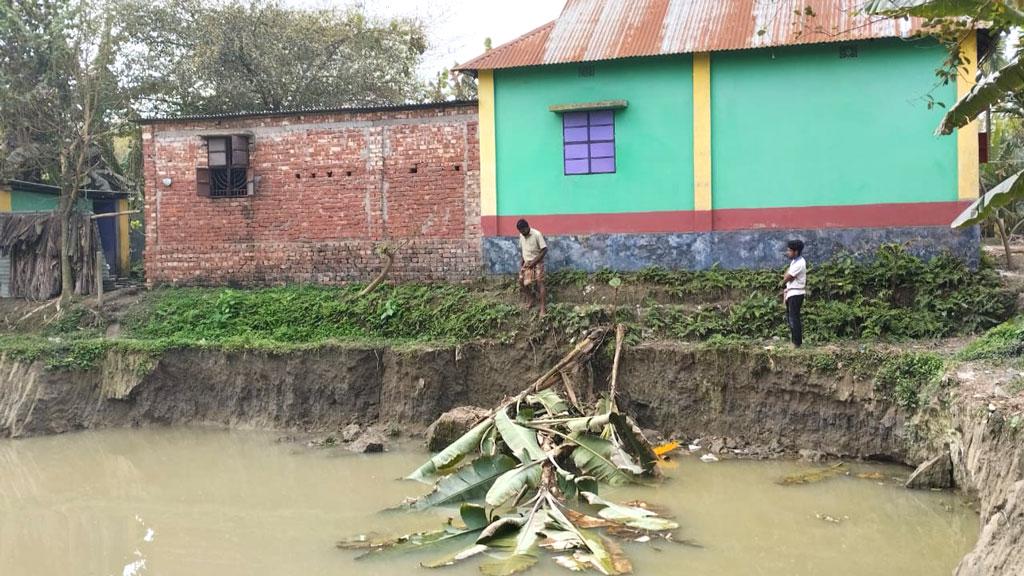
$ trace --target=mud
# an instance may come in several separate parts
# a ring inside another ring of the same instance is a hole
[[[956,391],[937,401],[909,424],[915,438],[907,443],[912,447],[909,462],[916,463],[931,454],[949,453],[953,463],[954,482],[957,488],[978,498],[982,528],[976,547],[965,556],[955,572],[955,576],[994,576],[1024,574],[1024,425],[1018,416],[1010,417],[1007,408],[1015,404],[1011,401],[1001,401],[987,394],[974,383],[965,382],[952,388]]]
[[[152,361],[112,351],[100,367],[84,372],[59,372],[0,358],[0,436],[29,436],[92,428],[149,425],[213,425],[322,432],[337,431],[350,424],[396,423],[418,433],[445,411],[463,405],[490,406],[521,389],[556,362],[562,347],[496,344],[402,349],[333,347],[285,353],[246,351],[177,350]],[[721,436],[729,447],[758,446],[783,451],[813,450],[835,456],[902,460],[906,457],[901,437],[904,417],[886,398],[876,395],[872,382],[817,373],[796,357],[777,357],[771,352],[704,349],[686,346],[653,344],[634,348],[624,354],[620,375],[622,404],[645,426],[683,438]],[[608,358],[595,358],[594,386],[600,390],[608,378]]]
[[[41,363],[28,364],[0,356],[0,437],[22,437],[96,428],[159,425],[206,425],[335,434],[353,424],[385,426],[419,434],[443,412],[464,405],[489,406],[518,391],[552,365],[565,347],[519,344],[481,343],[458,347],[377,348],[331,347],[284,353],[256,351],[182,350],[167,352],[157,359],[114,352],[97,368],[79,372],[47,371]],[[837,457],[879,459],[916,465],[948,450],[952,458],[957,486],[979,498],[983,528],[977,548],[963,559],[956,576],[1024,574],[1024,434],[997,409],[991,411],[984,395],[965,387],[960,395],[946,395],[916,416],[906,413],[876,389],[875,383],[852,370],[819,371],[807,354],[782,353],[768,349],[715,349],[673,344],[646,344],[625,351],[619,379],[622,405],[637,417],[641,425],[683,439],[716,437],[722,448],[757,454],[808,453]],[[594,386],[600,390],[607,382],[610,360],[601,355],[595,359]]]

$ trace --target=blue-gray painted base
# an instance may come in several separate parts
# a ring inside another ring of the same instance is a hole
[[[777,268],[786,264],[784,249],[787,239],[799,238],[805,242],[804,256],[811,262],[823,262],[845,252],[869,259],[881,245],[900,244],[911,254],[926,259],[948,252],[973,267],[978,266],[980,254],[980,233],[977,227],[961,230],[952,230],[947,227],[911,227],[876,229],[831,229],[788,231],[784,230],[759,230],[695,233],[659,234],[607,234],[559,236],[548,237],[549,250],[547,270],[572,269],[592,272],[607,269],[623,272],[630,272],[652,267],[671,269],[705,270],[715,266],[725,269],[754,269]],[[483,240],[484,269],[490,274],[513,274],[517,272],[520,258],[517,237],[488,237]]]

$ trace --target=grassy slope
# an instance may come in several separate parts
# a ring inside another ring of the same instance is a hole
[[[299,286],[248,290],[184,288],[148,292],[116,314],[94,314],[81,307],[67,312],[60,321],[0,337],[0,350],[24,358],[45,358],[53,368],[86,367],[96,362],[107,349],[116,347],[155,353],[171,347],[218,347],[274,349],[315,346],[327,343],[376,343],[392,345],[423,342],[456,343],[479,339],[510,339],[523,335],[569,339],[592,326],[620,322],[631,324],[630,344],[650,339],[721,343],[761,341],[786,337],[787,330],[777,290],[778,273],[767,271],[734,271],[676,272],[651,270],[625,275],[568,272],[552,274],[550,280],[556,299],[547,318],[539,322],[515,305],[515,287],[506,281],[483,282],[471,286],[410,284],[384,287],[364,299],[355,297],[362,286],[329,287]],[[885,248],[870,265],[840,258],[810,270],[810,292],[805,308],[805,341],[817,345],[854,341],[896,341],[969,335],[991,328],[1012,315],[1014,295],[1001,287],[997,275],[989,266],[972,272],[953,259],[937,258],[925,264],[893,248]],[[120,324],[119,338],[104,338],[110,321]],[[571,294],[577,303],[564,301]]]

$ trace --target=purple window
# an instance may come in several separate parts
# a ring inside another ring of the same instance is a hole
[[[614,110],[599,110],[588,112],[573,112],[563,114],[564,174],[569,175],[612,173],[616,172],[615,149]]]

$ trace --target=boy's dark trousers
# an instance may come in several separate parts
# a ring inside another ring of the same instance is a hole
[[[793,344],[799,348],[802,344],[802,330],[801,311],[804,295],[800,294],[791,296],[786,300],[787,318],[790,329]]]

